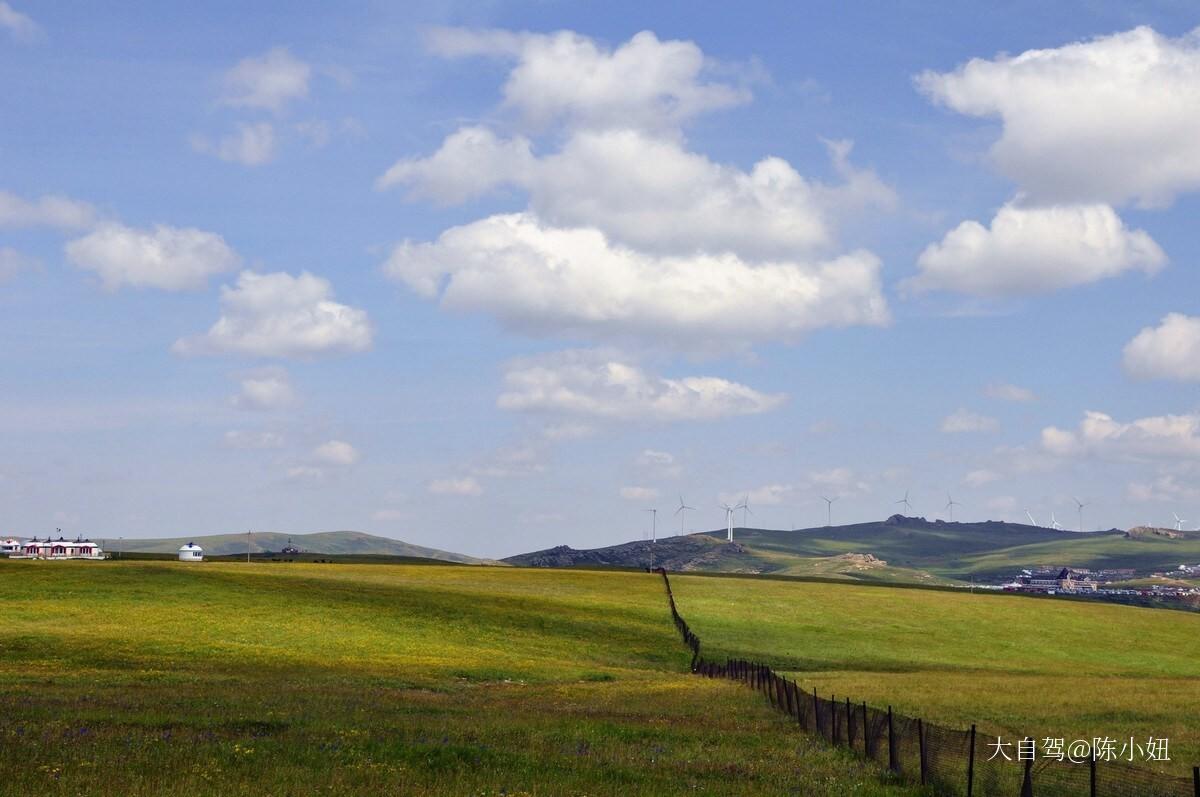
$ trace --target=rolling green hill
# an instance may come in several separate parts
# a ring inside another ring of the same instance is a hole
[[[119,548],[124,551],[173,554],[184,544],[190,541],[199,544],[208,556],[246,554],[248,541],[250,552],[279,551],[290,542],[304,552],[331,554],[383,555],[433,559],[459,563],[480,563],[484,560],[460,554],[423,547],[397,540],[355,531],[335,531],[304,534],[288,534],[280,532],[254,532],[248,539],[246,533],[151,539],[125,539]],[[112,550],[118,547],[110,540],[108,544]]]
[[[876,768],[810,738],[739,684],[698,678],[688,672],[689,656],[670,620],[660,577],[651,574],[457,566],[215,562],[193,565],[170,561],[42,562],[0,560],[0,601],[7,614],[0,636],[0,794],[51,797],[222,797],[233,795],[359,797],[363,795],[439,796],[804,795],[814,797],[917,797],[917,788],[896,787]]]
[[[1151,534],[1130,535],[1118,529],[1080,533],[998,521],[955,523],[894,515],[886,521],[788,531],[745,528],[735,529],[735,544],[726,543],[724,530],[663,539],[654,544],[638,542],[584,551],[561,547],[505,559],[509,563],[538,566],[602,566],[647,567],[653,553],[658,564],[677,571],[737,572],[830,577],[849,580],[930,583],[955,583],[969,580],[998,581],[1012,578],[1020,569],[1042,566],[1067,566],[1096,569],[1132,568],[1141,573],[1173,569],[1182,562],[1200,562],[1200,534],[1190,531],[1176,537]]]

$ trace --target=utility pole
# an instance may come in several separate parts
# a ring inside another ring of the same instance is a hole
[[[251,548],[251,538],[252,533],[249,529],[247,532],[247,563],[250,564]]]

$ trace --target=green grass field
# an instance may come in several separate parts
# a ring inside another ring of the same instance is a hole
[[[649,574],[447,566],[204,563],[196,565],[154,561],[0,562],[0,748],[0,793],[8,795],[630,795],[635,794],[906,795],[915,791],[886,784],[875,770],[806,737],[742,686],[690,676],[685,652],[669,619],[660,579]]]
[[[671,579],[679,610],[702,640],[707,658],[745,657],[794,673],[802,686],[871,703],[948,725],[967,728],[973,721],[984,731],[1009,737],[1027,733],[1040,738],[1169,737],[1173,763],[1165,769],[1182,775],[1200,760],[1200,614],[1007,595],[738,578],[673,575]]]

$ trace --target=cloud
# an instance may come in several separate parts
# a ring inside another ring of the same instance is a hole
[[[432,494],[472,497],[481,495],[484,491],[482,487],[474,477],[465,477],[463,478],[449,478],[433,480],[427,486],[427,490]]]
[[[16,10],[7,2],[0,0],[0,28],[7,30],[11,37],[15,40],[22,43],[31,43],[37,40],[41,34],[41,28],[34,20],[27,15]]]
[[[940,243],[930,244],[918,257],[919,274],[901,285],[906,292],[920,293],[932,290],[943,290],[988,297],[1028,296],[1094,282],[1135,269],[1152,275],[1167,261],[1164,252],[1144,230],[1128,230],[1112,208],[1106,205],[1066,205],[1026,209],[1010,203],[999,210],[987,229],[976,221],[965,221],[947,234]]]
[[[382,509],[372,513],[372,519],[378,521],[384,522],[405,520],[411,517],[411,512],[400,509]]]
[[[1143,328],[1123,349],[1123,366],[1128,374],[1138,379],[1160,379],[1191,382],[1200,381],[1200,318],[1177,313],[1171,313],[1164,317],[1158,326]]]
[[[287,468],[286,475],[287,479],[294,481],[320,481],[324,479],[326,475],[326,471],[322,468],[303,465],[300,465]]]
[[[1030,389],[1006,383],[991,383],[985,389],[985,394],[991,398],[1005,401],[1016,402],[1030,402],[1036,399],[1034,392]]]
[[[590,424],[575,422],[560,422],[547,425],[542,428],[542,435],[546,440],[555,441],[563,441],[584,439],[595,435],[597,431],[596,427]]]
[[[407,185],[412,197],[424,197],[446,204],[475,198],[507,185],[529,190],[531,211],[546,224],[561,228],[596,227],[616,242],[659,255],[734,252],[751,259],[787,258],[832,246],[837,216],[871,206],[892,207],[895,193],[872,173],[849,165],[850,142],[829,142],[832,159],[845,182],[833,186],[807,180],[780,157],[764,158],[746,172],[685,150],[680,142],[629,129],[580,132],[570,137],[559,152],[540,158],[533,156],[528,138],[501,140],[482,127],[459,129],[429,158],[401,160],[376,182],[379,187]]]
[[[1046,452],[1061,457],[1090,457],[1114,460],[1156,460],[1200,459],[1200,415],[1171,415],[1147,417],[1124,423],[1116,421],[1109,415],[1094,411],[1087,411],[1077,430],[1065,430],[1051,426],[1041,430],[1041,445]]]
[[[524,137],[502,140],[489,130],[481,127],[465,127],[448,136],[436,152],[425,158],[409,158],[398,161],[376,180],[376,187],[380,190],[402,185],[409,186],[411,197],[431,199],[441,204],[457,204],[479,197],[504,184],[525,185],[536,167],[530,141]]]
[[[800,489],[796,485],[784,484],[769,484],[754,488],[730,493],[726,492],[720,493],[718,497],[720,502],[731,505],[736,505],[744,499],[748,499],[750,506],[763,505],[779,505],[790,499]]]
[[[943,433],[995,432],[999,427],[998,421],[994,418],[981,415],[961,408],[943,419],[940,428]]]
[[[990,151],[993,162],[1038,203],[1097,202],[1119,203],[1134,200],[1145,206],[1168,204],[1176,194],[1200,188],[1200,136],[1195,135],[1195,120],[1200,114],[1200,29],[1175,39],[1161,35],[1147,26],[1053,49],[1031,50],[1016,56],[1001,55],[991,60],[974,59],[948,73],[925,72],[916,79],[918,87],[935,101],[968,116],[1000,118],[1003,132]]]
[[[691,420],[712,420],[724,417],[761,413],[777,408],[786,398],[779,394],[764,394],[746,386],[715,377],[662,378],[600,352],[569,351],[511,362],[504,377],[507,390],[498,397],[497,405],[504,410],[558,413],[607,419],[667,422]]]
[[[11,247],[0,246],[0,284],[14,277],[20,272],[37,266],[38,260],[26,255]]]
[[[279,433],[267,431],[255,431],[231,430],[224,434],[223,439],[225,446],[231,448],[253,450],[282,448],[285,442],[283,436]]]
[[[243,376],[240,380],[240,391],[232,400],[233,405],[241,409],[254,410],[270,410],[281,409],[291,405],[296,399],[287,371],[281,368],[269,368],[252,372]]]
[[[847,467],[842,466],[822,470],[810,471],[807,476],[807,482],[802,485],[803,489],[821,488],[827,490],[831,489],[840,496],[870,492],[870,487],[868,483],[859,477],[855,471]]]
[[[276,140],[274,126],[268,122],[238,123],[236,132],[222,137],[214,144],[204,137],[198,136],[192,139],[193,148],[200,152],[214,155],[222,160],[249,166],[256,166],[269,162],[275,155]]]
[[[95,224],[97,217],[96,211],[90,204],[58,195],[45,195],[33,201],[24,199],[8,192],[0,191],[0,228],[23,228],[44,226],[66,230],[85,229]]]
[[[1200,498],[1200,490],[1189,483],[1181,483],[1178,476],[1172,473],[1165,473],[1157,476],[1150,481],[1142,482],[1130,482],[1126,488],[1126,494],[1132,500],[1140,502],[1169,502],[1194,501]]]
[[[245,58],[227,72],[224,78],[225,91],[221,101],[231,106],[270,110],[274,112],[282,111],[287,103],[307,97],[312,69],[308,64],[292,56],[286,48],[276,47],[261,56]]]
[[[444,308],[491,314],[511,329],[530,334],[658,343],[703,352],[739,350],[761,341],[794,341],[816,328],[887,323],[889,318],[879,279],[880,260],[866,250],[835,256],[837,226],[848,215],[896,205],[895,192],[871,171],[851,165],[849,141],[826,141],[837,179],[829,183],[807,179],[780,157],[764,157],[747,170],[688,150],[680,126],[701,112],[748,100],[749,94],[731,85],[704,81],[707,61],[693,43],[663,42],[645,32],[613,51],[573,32],[547,35],[442,28],[431,35],[431,47],[447,56],[494,55],[517,60],[505,88],[505,101],[529,126],[505,137],[477,124],[453,132],[431,156],[402,158],[377,180],[378,188],[405,187],[410,196],[448,205],[514,189],[528,195],[525,211],[493,216],[444,231],[434,242],[400,242],[384,265],[384,272],[425,298],[439,300]]]
[[[314,448],[311,455],[314,461],[327,465],[342,467],[353,465],[360,459],[360,454],[351,444],[338,440],[330,440]]]
[[[199,290],[205,287],[209,277],[237,268],[240,258],[219,235],[193,228],[178,228],[159,225],[150,230],[139,230],[115,223],[105,223],[83,237],[70,241],[66,246],[66,256],[75,266],[97,273],[106,290],[113,291],[125,286],[140,288],[157,288],[169,291]]]
[[[445,57],[490,56],[516,61],[503,89],[504,104],[534,128],[560,123],[593,128],[635,126],[647,129],[672,127],[702,113],[730,107],[749,101],[751,93],[743,87],[706,79],[715,66],[692,41],[661,40],[647,30],[612,50],[589,38],[570,31],[542,34],[447,28],[433,30],[427,41],[432,51]]]
[[[778,262],[751,264],[734,255],[655,256],[612,244],[599,230],[586,228],[561,229],[544,226],[534,215],[520,213],[496,216],[445,231],[435,243],[404,243],[395,248],[384,267],[385,273],[428,299],[438,298],[446,309],[489,313],[512,329],[538,334],[575,334],[604,339],[651,338],[686,349],[731,349],[759,341],[793,340],[819,327],[886,323],[889,317],[879,280],[880,261],[865,250],[818,263]]]
[[[329,354],[362,351],[371,347],[372,330],[365,311],[334,302],[332,287],[328,281],[307,272],[295,277],[283,272],[266,274],[244,271],[239,275],[236,287],[223,286],[221,293],[221,316],[205,335],[179,339],[172,348],[177,354],[233,354],[261,357],[306,358]]]
[[[654,488],[638,486],[627,486],[620,488],[619,494],[624,499],[634,501],[647,501],[659,498],[659,491]]]
[[[677,478],[682,472],[682,467],[674,455],[667,452],[645,449],[636,457],[636,464],[641,468],[653,473],[661,478]]]
[[[969,472],[963,479],[964,483],[972,487],[979,487],[999,480],[1002,478],[1001,474],[989,469],[977,469]]]

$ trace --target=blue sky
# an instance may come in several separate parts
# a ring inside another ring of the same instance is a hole
[[[749,494],[758,526],[818,525],[832,494],[837,523],[886,517],[909,489],[917,514],[940,517],[951,493],[960,519],[1056,519],[1074,528],[1078,495],[1088,528],[1200,521],[1200,308],[1196,308],[1200,169],[1200,21],[1185,3],[841,4],[837,11],[786,4],[464,3],[210,4],[6,2],[0,17],[0,532],[31,535],[59,528],[100,538],[353,528],[462,552],[499,556],[561,543],[591,547],[641,537],[653,506],[667,530],[681,494],[691,506],[686,529],[721,527],[720,502]]]

